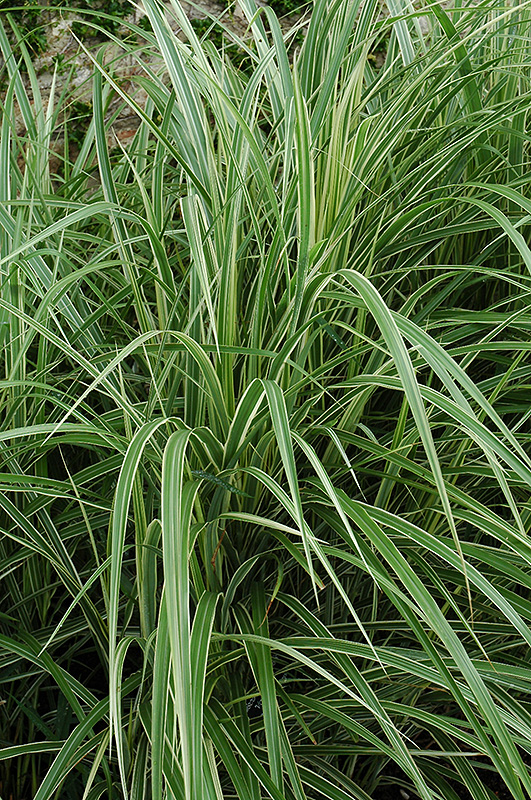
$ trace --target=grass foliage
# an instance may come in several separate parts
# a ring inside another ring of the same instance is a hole
[[[531,792],[531,642],[530,449],[531,212],[529,127],[531,46],[529,5],[487,1],[445,12],[435,3],[417,15],[403,0],[392,0],[389,19],[379,21],[377,1],[316,0],[305,40],[289,57],[296,30],[283,34],[273,11],[242,0],[251,38],[233,41],[248,54],[244,71],[189,24],[176,0],[171,8],[185,35],[173,35],[156,0],[143,0],[151,26],[124,55],[142,66],[134,80],[148,98],[141,108],[126,94],[103,47],[94,60],[92,115],[80,138],[71,139],[68,118],[75,99],[68,87],[44,103],[25,44],[11,51],[8,34],[0,31],[6,81],[0,125],[0,335],[2,344],[0,454],[0,636],[2,797],[126,800],[366,800],[391,786],[421,800],[493,800],[492,775],[518,800]],[[134,108],[140,125],[126,150],[112,135],[120,104]],[[385,63],[377,70],[369,53],[390,32]]]

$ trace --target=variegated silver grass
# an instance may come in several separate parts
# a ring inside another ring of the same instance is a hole
[[[424,800],[488,800],[502,786],[517,800],[531,793],[529,491],[530,267],[529,114],[531,51],[529,4],[480,2],[444,11],[436,2],[416,11],[396,1],[381,20],[377,1],[316,0],[304,41],[295,48],[271,9],[240,0],[248,34],[222,32],[248,54],[245,70],[197,34],[179,4],[143,0],[151,30],[129,26],[141,40],[124,48],[148,101],[139,106],[101,50],[93,56],[93,116],[80,145],[50,170],[54,137],[68,129],[69,90],[45,104],[28,50],[0,28],[4,81],[0,142],[1,530],[2,796],[9,797],[153,800],[368,800],[390,784]],[[117,99],[138,115],[138,128],[128,147],[109,147]],[[389,35],[384,64],[376,67],[370,48]],[[184,34],[174,35],[170,13]]]

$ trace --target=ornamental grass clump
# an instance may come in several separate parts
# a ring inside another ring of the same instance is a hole
[[[531,292],[529,127],[531,47],[529,3],[481,2],[445,11],[435,3],[415,12],[405,0],[395,0],[382,20],[377,1],[316,0],[302,45],[281,28],[272,9],[241,0],[249,33],[218,50],[190,24],[177,0],[164,10],[157,0],[143,0],[149,25],[129,24],[132,36],[113,61],[105,45],[94,57],[89,117],[73,136],[71,110],[79,100],[68,86],[45,101],[23,39],[13,51],[0,29],[5,85],[0,126],[0,332],[2,347],[0,458],[1,795],[5,798],[108,800],[363,800],[406,796],[432,800],[493,800],[496,792],[521,800],[531,793],[531,633],[530,458]],[[123,107],[139,122],[131,142],[120,147],[112,132]],[[116,75],[121,57],[136,65],[130,86]],[[383,65],[376,67],[371,48],[389,39]],[[246,56],[243,70],[231,60],[235,48]],[[183,36],[174,35],[166,14],[178,21]]]

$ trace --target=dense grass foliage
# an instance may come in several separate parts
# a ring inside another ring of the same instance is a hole
[[[0,156],[0,334],[2,342],[0,457],[0,636],[2,797],[20,800],[149,800],[368,800],[393,786],[393,797],[493,800],[494,785],[520,800],[531,792],[531,600],[529,393],[531,373],[529,125],[531,49],[529,4],[484,2],[447,13],[434,4],[419,17],[393,0],[388,21],[379,21],[377,1],[316,0],[305,42],[288,58],[296,31],[283,35],[273,11],[242,0],[252,38],[234,42],[248,54],[243,70],[193,30],[176,0],[171,9],[183,28],[183,40],[172,34],[156,0],[143,0],[152,30],[124,55],[145,66],[134,79],[148,93],[145,108],[133,105],[102,50],[94,60],[92,116],[80,141],[69,134],[72,97],[68,89],[44,104],[24,42],[11,52],[7,34],[0,32],[7,88],[2,104]],[[140,124],[131,144],[123,150],[113,137],[117,100],[134,108]],[[369,52],[391,31],[384,65],[376,70]]]

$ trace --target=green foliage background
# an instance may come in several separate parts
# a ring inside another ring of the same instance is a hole
[[[47,42],[46,30],[50,23],[50,15],[63,11],[71,11],[77,14],[85,13],[90,24],[96,18],[100,35],[111,34],[116,34],[125,17],[132,12],[132,6],[129,0],[96,0],[88,4],[82,0],[44,0],[40,3],[36,3],[29,0],[0,0],[0,12],[4,15],[9,14],[16,23],[29,49],[35,56],[46,50]],[[74,21],[72,28],[73,32],[82,39],[95,33],[93,26],[85,24],[80,21]]]

